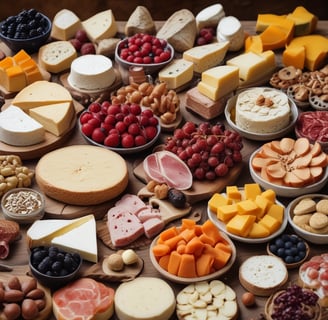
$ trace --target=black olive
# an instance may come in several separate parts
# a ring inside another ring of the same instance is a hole
[[[174,188],[170,188],[168,192],[168,200],[177,208],[184,208],[186,203],[186,198],[185,194],[181,191]]]

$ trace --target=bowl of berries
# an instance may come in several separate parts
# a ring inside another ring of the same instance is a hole
[[[118,65],[127,70],[134,67],[140,67],[144,69],[145,74],[153,74],[157,72],[169,63],[174,58],[174,49],[166,40],[157,38],[153,35],[138,33],[130,37],[125,38],[118,43],[115,50],[115,60]]]
[[[94,102],[90,104],[86,110],[81,114],[78,122],[82,136],[91,144],[103,147],[122,154],[133,154],[147,149],[154,145],[160,135],[161,129],[158,118],[154,114],[152,110],[148,108],[143,108],[138,104],[133,103],[115,104],[111,104],[108,100],[101,103]]]
[[[47,41],[50,35],[52,26],[51,20],[45,15],[35,9],[30,9],[26,10],[22,10],[18,15],[8,17],[0,23],[0,40],[4,42],[13,52],[17,52],[22,49],[30,53],[37,52],[40,47]]]

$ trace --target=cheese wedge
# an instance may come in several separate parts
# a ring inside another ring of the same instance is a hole
[[[49,219],[35,221],[29,228],[26,235],[29,248],[45,245],[55,245],[69,252],[78,252],[82,257],[82,258],[95,263],[98,261],[97,247],[96,228],[95,219],[93,215],[89,215],[79,218],[70,220],[58,219]]]
[[[12,105],[0,113],[0,141],[1,141],[9,145],[18,146],[26,146],[33,145],[39,143],[43,141],[45,137],[45,131],[42,125],[36,121],[19,108]]]
[[[62,102],[64,103],[53,104],[29,109],[29,115],[38,122],[42,124],[45,130],[57,136],[61,136],[66,132],[69,127],[72,120],[75,114],[74,105],[70,102]]]
[[[60,40],[68,40],[74,37],[76,32],[80,29],[82,29],[82,27],[81,22],[79,18],[75,13],[70,10],[66,9],[62,9],[55,15],[53,21],[52,25],[51,36],[53,39]]]
[[[55,104],[65,102],[71,102],[72,98],[68,90],[59,84],[43,80],[41,81],[37,81],[21,90],[15,97],[12,102],[12,104],[19,107],[25,111],[29,109],[45,105]]]
[[[87,19],[82,22],[82,25],[85,30],[90,41],[95,42],[103,39],[110,38],[114,37],[117,32],[117,25],[113,13],[111,9],[109,9],[98,13]]]

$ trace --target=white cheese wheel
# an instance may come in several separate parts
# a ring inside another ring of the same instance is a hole
[[[125,160],[117,153],[101,147],[86,145],[74,145],[55,150],[44,155],[39,161],[35,169],[35,175],[36,181],[42,191],[50,197],[64,203],[76,205],[96,205],[112,199],[121,194],[127,186],[128,182],[128,172]]]
[[[158,278],[150,277],[139,277],[131,281],[123,283],[116,289],[114,300],[115,310],[117,317],[121,320],[165,320],[169,319],[175,310],[175,296],[173,290],[165,281]]]
[[[222,4],[218,3],[216,3],[205,8],[199,12],[196,16],[196,20],[198,31],[205,27],[216,27],[218,24],[221,18],[225,17],[225,13]]]
[[[74,88],[81,90],[92,91],[103,90],[111,86],[115,80],[115,73],[112,62],[108,57],[101,55],[87,54],[89,55],[83,55],[77,58],[72,62],[71,67],[70,73],[67,80],[70,85]]]
[[[236,17],[232,16],[226,16],[228,17],[223,17],[220,21],[217,27],[217,39],[220,41],[229,41],[229,51],[237,51],[241,49],[244,45],[245,34],[241,23]]]
[[[274,256],[264,255],[256,255],[258,256],[253,256],[244,261],[240,267],[239,272],[239,278],[240,282],[245,289],[251,292],[256,295],[263,296],[268,296],[275,292],[285,284],[288,279],[288,272],[286,267],[283,261],[279,258]]]

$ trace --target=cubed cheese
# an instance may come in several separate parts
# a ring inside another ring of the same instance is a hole
[[[255,199],[255,202],[260,209],[260,211],[258,215],[258,218],[262,218],[264,214],[266,214],[268,211],[270,207],[273,203],[265,197],[261,195],[257,195]]]
[[[248,199],[240,201],[237,203],[238,213],[244,215],[244,214],[249,215],[254,215],[257,217],[261,210],[255,202],[255,201]]]
[[[193,63],[184,59],[175,59],[168,65],[161,70],[158,75],[160,81],[168,83],[167,84],[168,89],[175,89],[180,87],[192,80],[193,76]]]
[[[217,211],[217,215],[218,219],[224,222],[226,222],[228,221],[236,215],[238,214],[238,208],[236,204],[226,204],[228,205],[223,205],[218,207],[216,213]]]
[[[79,18],[75,13],[70,10],[66,9],[62,9],[54,16],[51,33],[51,37],[57,40],[68,40],[74,37],[77,31],[82,28],[81,22]]]
[[[114,37],[117,32],[117,26],[115,18],[111,9],[109,9],[98,13],[83,21],[82,25],[86,32],[90,41],[95,42],[103,39],[110,38]]]
[[[265,214],[259,222],[259,224],[260,224],[268,229],[270,233],[271,234],[278,230],[280,228],[281,224],[281,222],[276,219],[276,218],[271,215]]]
[[[228,199],[231,199],[233,201],[240,201],[242,197],[241,193],[237,186],[226,186],[226,192]]]
[[[198,73],[202,73],[206,70],[218,65],[222,62],[225,56],[229,46],[229,42],[228,41],[224,42],[220,42],[203,45],[194,47],[188,50],[183,52],[183,59],[193,62],[194,66],[194,71]]]
[[[278,204],[272,204],[268,210],[267,213],[267,215],[269,215],[273,217],[281,223],[283,222],[284,216],[284,207]]]
[[[247,183],[244,186],[244,190],[246,200],[247,199],[255,200],[256,196],[261,194],[261,192],[262,192],[259,184],[255,183]]]
[[[270,231],[267,228],[260,224],[256,222],[255,221],[248,235],[249,238],[262,238],[267,237],[270,235]]]
[[[226,225],[226,230],[229,232],[239,236],[246,237],[249,233],[255,221],[256,217],[255,215],[240,215],[238,214],[233,217]]]
[[[225,205],[231,204],[231,200],[230,202],[229,199],[223,195],[218,193],[214,193],[208,202],[209,209],[214,212],[216,212],[219,207]]]
[[[271,189],[266,189],[268,190],[263,191],[261,195],[265,197],[273,203],[276,201],[276,195],[275,191]]]

